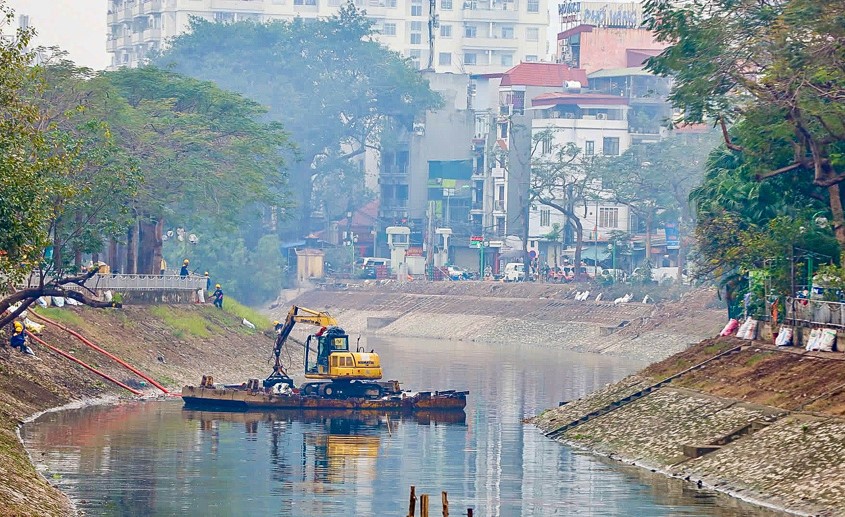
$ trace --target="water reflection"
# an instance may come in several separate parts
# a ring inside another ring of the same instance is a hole
[[[690,485],[574,451],[544,437],[537,429],[521,421],[564,399],[577,398],[640,367],[624,360],[560,352],[554,349],[413,340],[369,341],[380,353],[388,378],[401,379],[407,389],[447,388],[471,391],[465,413],[398,415],[373,412],[280,411],[236,413],[184,410],[180,403],[143,403],[46,415],[24,430],[25,440],[41,468],[60,475],[57,482],[76,499],[89,515],[183,515],[376,516],[402,515],[407,508],[408,487],[415,484],[418,493],[432,493],[432,515],[440,515],[439,491],[448,491],[453,515],[465,514],[470,506],[478,516],[627,515],[764,515],[761,510],[692,489]]]

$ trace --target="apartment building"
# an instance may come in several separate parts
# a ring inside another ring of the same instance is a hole
[[[413,60],[419,68],[452,73],[487,73],[504,71],[521,62],[546,60],[549,51],[547,37],[549,26],[548,0],[354,0],[355,6],[364,10],[374,22],[380,41],[390,48]],[[298,17],[307,18],[323,18],[336,14],[343,0],[109,0],[107,50],[112,56],[111,69],[139,66],[151,52],[161,50],[168,40],[184,32],[192,16],[224,23],[233,23],[246,20],[260,22]]]

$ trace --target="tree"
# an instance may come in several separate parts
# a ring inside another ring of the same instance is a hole
[[[536,133],[533,137],[529,199],[558,211],[566,217],[565,224],[571,227],[575,240],[574,264],[576,265],[576,275],[580,275],[581,254],[583,247],[583,226],[580,219],[575,212],[576,205],[585,202],[595,194],[592,189],[595,169],[593,158],[582,155],[582,150],[573,143],[553,144],[555,133],[551,128]],[[548,152],[540,152],[545,142]]]
[[[0,274],[3,278],[2,292],[5,296],[0,301],[0,327],[7,325],[41,296],[65,296],[94,307],[104,307],[118,305],[89,298],[84,292],[66,288],[74,284],[80,288],[97,270],[93,269],[85,275],[67,275],[65,270],[44,259],[50,240],[55,234],[55,222],[62,218],[66,207],[83,206],[87,187],[68,180],[84,169],[90,159],[79,149],[85,145],[63,125],[68,119],[64,116],[51,118],[40,103],[48,90],[44,82],[44,67],[29,65],[33,55],[25,51],[34,32],[28,29],[19,29],[13,39],[0,39],[0,200],[0,228]],[[0,0],[0,30],[14,19],[14,13]],[[25,288],[15,289],[23,283],[27,284]],[[15,304],[16,309],[7,312]]]
[[[381,136],[411,126],[415,115],[440,104],[439,99],[419,73],[410,67],[408,62],[373,39],[373,22],[350,3],[341,7],[338,15],[327,19],[282,21],[259,24],[249,22],[218,24],[194,19],[189,32],[176,38],[166,52],[154,62],[190,76],[213,81],[222,87],[236,91],[267,106],[269,119],[283,123],[298,151],[291,163],[291,188],[296,190],[297,214],[291,214],[296,238],[311,230],[311,216],[314,208],[323,208],[329,216],[347,211],[349,200],[324,197],[315,185],[341,185],[345,192],[360,191],[361,176],[350,173],[350,158],[361,155],[368,149],[378,149]]]
[[[845,26],[845,4],[812,0],[787,0],[780,2],[735,2],[731,0],[704,0],[694,3],[659,0],[648,0],[645,5],[649,29],[655,31],[657,39],[671,44],[662,54],[649,60],[648,68],[662,75],[671,75],[675,80],[670,97],[675,106],[683,110],[683,120],[688,122],[715,121],[721,125],[727,149],[744,154],[744,163],[754,171],[755,179],[762,180],[790,173],[810,172],[809,182],[825,189],[834,232],[841,249],[845,252],[845,222],[840,185],[845,178]],[[752,122],[731,134],[727,124],[742,120]],[[731,137],[742,137],[741,144]]]
[[[700,135],[674,134],[655,143],[635,144],[618,157],[605,157],[600,162],[600,174],[606,198],[626,206],[644,222],[646,233],[645,250],[651,250],[651,237],[659,221],[686,224],[692,222],[694,215],[689,204],[689,196],[693,188],[699,184],[703,175],[707,156],[717,141],[712,132]],[[683,262],[683,250],[679,250],[679,273]]]
[[[138,224],[139,253],[137,266],[130,261],[126,272],[152,273],[157,272],[162,250],[162,232],[167,218],[180,227],[224,225],[231,229],[237,226],[243,210],[260,203],[284,206],[286,202],[283,189],[285,183],[284,160],[281,154],[288,143],[280,124],[260,122],[265,110],[260,105],[235,93],[224,91],[212,84],[151,67],[107,73],[95,79],[97,87],[113,93],[104,101],[102,109],[110,114],[108,121],[116,138],[129,156],[135,160],[144,178],[132,205]],[[130,230],[129,242],[135,242]],[[134,250],[130,249],[129,256],[134,256]]]

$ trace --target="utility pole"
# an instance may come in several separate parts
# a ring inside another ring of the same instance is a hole
[[[434,55],[435,51],[434,47],[435,39],[435,32],[439,27],[439,17],[436,13],[436,0],[429,0],[429,19],[428,23],[429,35],[429,52],[427,70],[434,71]]]

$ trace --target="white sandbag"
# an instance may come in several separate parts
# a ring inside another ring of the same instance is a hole
[[[790,327],[784,327],[782,326],[779,331],[778,335],[775,342],[776,346],[792,346],[793,342],[793,329]]]
[[[818,342],[820,338],[821,334],[821,329],[813,329],[810,334],[807,344],[805,348],[806,350],[811,351],[818,350]]]
[[[205,303],[204,290],[200,289],[196,291],[197,303],[203,304]]]
[[[41,308],[47,308],[49,304],[47,300],[42,296],[37,299],[36,302]]]
[[[836,338],[836,334],[835,330],[831,329],[824,329],[821,333],[819,340],[818,347],[819,351],[828,352],[832,352],[835,344]]]
[[[103,297],[106,302],[110,302],[113,300],[113,296],[111,291],[109,290],[105,290],[103,294]]]
[[[68,305],[74,306],[78,306],[82,305],[80,302],[72,298],[65,298],[65,303]]]
[[[241,321],[243,325],[248,327],[249,328],[254,329],[256,328],[255,325],[246,319],[245,318]]]
[[[749,340],[753,340],[757,338],[758,321],[750,318],[748,320],[748,326],[744,335],[743,339]]]
[[[53,296],[52,299],[52,303],[57,307],[64,307],[65,303],[65,298],[63,297]]]
[[[740,325],[736,333],[736,337],[742,339],[746,339],[747,332],[752,320],[748,318]]]

